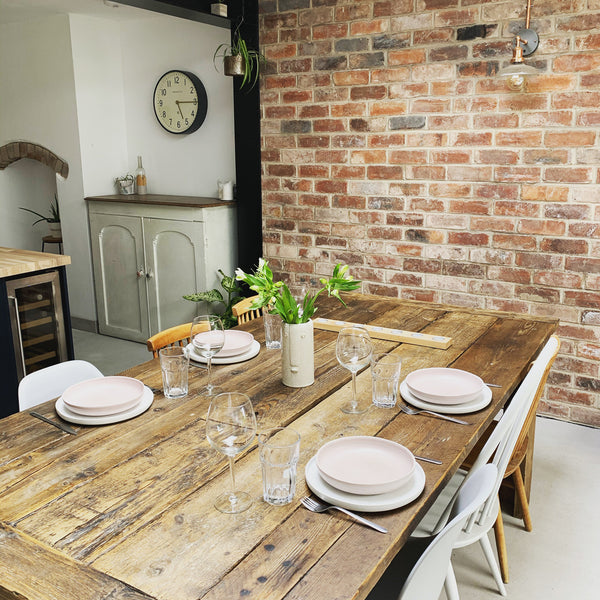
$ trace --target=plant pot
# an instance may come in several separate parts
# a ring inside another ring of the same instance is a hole
[[[117,182],[117,186],[120,194],[127,195],[134,194],[134,180],[133,179],[129,180],[123,180]]]
[[[242,56],[238,54],[238,55],[227,56],[223,58],[224,70],[224,74],[229,76],[245,75],[245,69],[243,61]]]
[[[296,324],[283,323],[282,336],[282,383],[289,387],[305,387],[314,383],[314,348],[313,325],[312,320],[306,323]]]
[[[47,225],[48,225],[49,235],[53,236],[54,237],[61,237],[62,235],[61,224],[60,222],[48,222]]]

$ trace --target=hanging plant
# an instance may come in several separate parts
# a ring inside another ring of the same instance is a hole
[[[213,61],[217,69],[217,59],[222,60],[224,68],[224,74],[230,76],[241,76],[242,80],[240,85],[240,89],[250,83],[250,90],[256,85],[261,69],[266,63],[266,58],[260,51],[248,48],[246,41],[240,35],[240,22],[234,33],[232,44],[220,44],[217,48],[213,56]]]

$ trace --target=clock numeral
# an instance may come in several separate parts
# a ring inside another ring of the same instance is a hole
[[[187,126],[189,125],[189,121],[187,117],[185,120],[185,125]]]
[[[181,122],[179,121],[177,121],[177,127],[178,129],[181,128]]]
[[[180,76],[175,76],[174,79],[174,83],[178,85],[180,80],[179,77]]]
[[[169,87],[171,87],[171,81],[169,80],[166,81],[166,86]]]
[[[166,118],[166,111],[163,110],[162,113],[162,117],[165,118]]]
[[[165,88],[161,88],[160,92],[162,96],[166,96],[166,90]]]
[[[162,107],[163,106],[163,102],[161,98],[158,103],[159,107]]]
[[[195,116],[195,112],[193,109],[191,112],[191,116],[193,117]]]

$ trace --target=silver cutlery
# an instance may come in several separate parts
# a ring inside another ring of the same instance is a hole
[[[399,406],[403,412],[410,415],[417,415],[423,413],[427,414],[447,420],[458,424],[465,425],[469,425],[469,423],[446,415],[431,411],[427,410],[418,410],[411,407],[404,405]]]
[[[485,383],[483,384],[489,387],[502,388],[503,386],[497,384],[489,383]]]
[[[430,463],[438,465],[441,465],[442,463],[443,462],[436,459],[432,459],[415,455],[413,455],[415,459],[421,461]]]
[[[56,427],[72,435],[76,435],[77,431],[71,427],[67,425],[57,421],[50,419],[39,413],[34,411],[29,412],[30,415]]]
[[[381,533],[388,533],[388,530],[381,526],[350,511],[344,508],[337,506],[323,503],[310,497],[305,497],[301,499],[301,503],[309,510],[313,512],[320,513],[333,509],[338,510],[353,518],[360,523],[370,527]]]

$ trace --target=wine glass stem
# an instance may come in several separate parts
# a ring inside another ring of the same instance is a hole
[[[229,461],[230,473],[231,487],[231,491],[234,496],[235,494],[235,485],[234,464],[234,459],[233,455],[228,457]]]
[[[356,383],[356,371],[352,371],[352,403],[355,408],[357,405]]]
[[[207,357],[207,389],[210,390],[212,389],[211,380],[211,368],[212,356]]]

